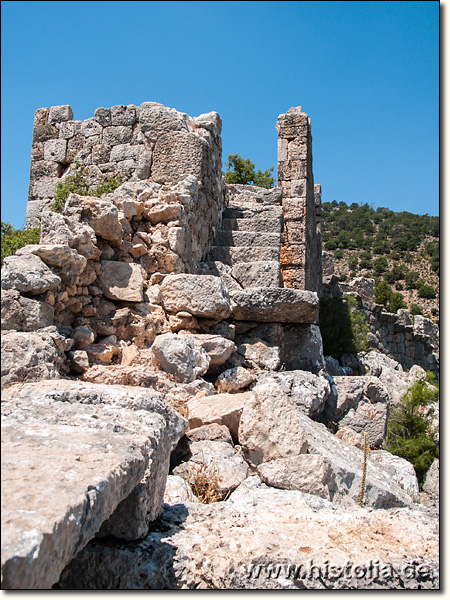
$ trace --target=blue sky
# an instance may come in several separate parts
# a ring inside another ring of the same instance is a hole
[[[261,170],[277,165],[276,116],[300,104],[312,119],[314,182],[322,184],[322,201],[363,202],[396,210],[439,215],[439,1],[368,1],[316,1],[291,2],[130,2],[42,2],[2,1],[2,219],[20,228],[25,224],[33,119],[36,108],[70,103],[76,120],[92,117],[97,107],[157,101],[193,116],[214,110],[222,117],[223,164],[232,152],[251,159]]]

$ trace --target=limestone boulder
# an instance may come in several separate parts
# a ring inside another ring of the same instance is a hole
[[[101,254],[97,246],[97,239],[94,230],[86,223],[80,221],[79,216],[70,216],[58,213],[49,210],[42,213],[41,224],[41,232],[40,245],[61,245],[68,246],[87,259],[98,259]]]
[[[11,387],[6,392],[11,414],[31,430],[46,429],[47,423],[54,423],[63,431],[72,427],[76,438],[76,431],[99,431],[105,434],[106,441],[115,434],[137,436],[144,436],[149,444],[149,460],[139,478],[130,488],[128,494],[121,496],[111,512],[102,519],[94,533],[101,527],[100,536],[112,535],[119,538],[129,540],[139,538],[146,534],[150,522],[156,518],[162,507],[165,483],[169,468],[170,455],[187,427],[187,421],[162,400],[162,396],[153,390],[124,386],[91,384],[77,381],[42,381],[32,384]],[[78,453],[83,446],[78,445]]]
[[[375,450],[370,452],[369,456],[369,460],[382,467],[388,474],[392,476],[393,480],[400,485],[400,487],[406,491],[415,502],[419,502],[419,486],[413,465],[405,459],[390,453],[384,450]]]
[[[143,287],[144,281],[140,265],[116,261],[106,261],[101,261],[101,268],[99,280],[99,286],[106,297],[115,300],[119,300],[131,302],[142,302],[143,298]]]
[[[231,435],[229,429],[224,425],[220,425],[216,423],[213,423],[205,425],[192,429],[187,432],[186,436],[191,442],[198,441],[219,441],[233,444]]]
[[[331,390],[329,381],[325,378],[306,371],[295,370],[297,371],[287,371],[274,374],[266,375],[259,379],[258,383],[265,383],[273,382],[279,386],[289,399],[293,406],[300,410],[310,417],[313,418],[320,414],[324,407]]]
[[[56,327],[51,326],[46,328],[32,332],[7,331],[2,334],[1,345],[2,366],[1,370],[2,386],[45,379],[60,379],[68,369],[67,358],[65,354],[72,346],[72,340],[60,335]]]
[[[262,480],[268,485],[277,488],[291,490],[298,490],[321,497],[327,500],[332,500],[337,489],[334,472],[332,468],[329,460],[325,457],[312,454],[301,454],[301,455],[293,457],[275,459],[261,464],[257,467],[257,471]]]
[[[367,433],[367,439],[370,447],[380,447],[386,435],[389,413],[390,399],[387,389],[378,378],[364,376],[360,377],[344,376],[332,377],[332,392],[328,398],[325,412],[330,422],[337,423],[338,428],[345,427],[352,429],[357,433]]]
[[[72,248],[64,244],[42,244],[37,245],[28,245],[18,250],[16,255],[21,255],[32,254],[38,256],[46,265],[60,270],[62,276],[66,276],[70,275],[75,276],[80,275],[86,267],[87,259]]]
[[[97,236],[114,243],[118,243],[122,240],[124,233],[120,220],[120,215],[118,210],[115,205],[110,202],[95,197],[87,196],[82,196],[75,194],[70,194],[65,204],[64,213],[70,215],[73,210],[81,211],[81,220],[87,223],[94,231]]]
[[[317,294],[314,292],[285,288],[256,287],[240,291],[236,290],[230,293],[233,307],[233,318],[237,320],[289,323],[315,323],[318,313],[319,302]]]
[[[182,476],[189,481],[194,482],[196,475],[200,474],[213,479],[217,478],[218,484],[218,491],[222,493],[235,489],[248,476],[249,470],[248,465],[243,458],[240,453],[235,450],[231,444],[223,441],[214,441],[206,440],[204,441],[193,441],[189,443],[189,447],[191,456],[187,462],[184,462],[173,470],[173,474]]]
[[[175,376],[178,381],[188,383],[193,381],[198,377],[206,373],[210,364],[210,358],[194,336],[181,334],[168,333],[157,336],[151,348],[152,358],[156,366],[166,372]]]
[[[282,490],[269,487],[254,476],[246,479],[225,502],[206,505],[177,501],[165,506],[159,526],[138,544],[111,546],[94,541],[85,548],[65,570],[60,581],[61,589],[205,589],[210,590],[237,589],[269,590],[342,589],[439,589],[439,541],[437,517],[428,511],[402,508],[377,511],[357,507],[338,507],[321,498],[296,490]],[[370,571],[370,564],[379,566],[379,572]],[[422,570],[411,568],[415,560]]]
[[[2,290],[16,289],[17,291],[34,295],[41,294],[47,291],[55,289],[60,285],[61,281],[60,277],[50,269],[47,266],[39,257],[32,254],[25,254],[6,257],[1,272],[1,282]]]
[[[242,393],[229,394],[225,393],[202,397],[194,398],[187,403],[189,424],[191,429],[197,428],[203,425],[207,425],[213,423],[226,426],[234,437],[238,437],[239,423],[243,408],[252,399],[252,392],[244,392]]]
[[[239,263],[233,266],[231,273],[232,277],[244,288],[252,288],[260,286],[279,288],[281,285],[281,274],[279,262],[275,261],[255,261],[257,262]]]
[[[23,296],[16,289],[3,290],[1,296],[1,330],[13,330],[26,332],[39,330],[53,325],[54,319],[54,307],[44,300]]]
[[[230,340],[220,335],[206,334],[193,334],[193,336],[199,343],[208,355],[210,358],[210,362],[209,369],[214,368],[224,364],[236,349],[235,344]]]
[[[238,345],[237,350],[237,361],[241,357],[242,364],[251,369],[260,369],[272,371],[275,371],[281,367],[280,347],[268,341],[255,337],[250,340]]]
[[[244,368],[238,366],[226,370],[219,375],[214,384],[216,389],[219,394],[224,393],[229,393],[238,392],[245,389],[255,381],[256,377],[251,372]]]
[[[169,475],[167,478],[165,493],[164,498],[164,502],[168,504],[184,504],[188,502],[200,503],[198,499],[193,493],[185,478],[178,475]]]
[[[186,422],[155,394],[133,388],[94,385],[60,380],[13,386],[5,391],[2,404],[2,561],[3,588],[8,589],[49,589],[58,579],[61,571],[79,550],[99,532],[131,540],[146,534],[149,523],[162,509],[165,480],[167,476],[169,454],[186,428]]]
[[[428,494],[435,503],[439,504],[439,459],[435,459],[431,466],[426,474],[424,482],[423,487],[424,492]]]
[[[224,284],[220,278],[212,275],[202,275],[176,274],[174,275],[167,275],[161,285],[161,289],[163,305],[166,311],[173,313],[182,311],[186,311],[194,316],[219,320],[227,318],[231,313],[231,301],[227,290]]]
[[[293,458],[305,454],[314,454],[328,459],[334,474],[336,486],[332,502],[357,502],[360,494],[363,464],[363,452],[357,448],[344,443],[328,431],[324,425],[315,422],[293,406],[278,384],[271,382],[256,385],[252,391],[253,397],[244,407],[240,420],[239,433],[239,442],[242,447],[244,455],[249,462],[259,468],[261,464],[278,459]],[[373,462],[367,464],[367,471],[364,501],[366,505],[376,508],[385,508],[411,505],[411,497],[381,468]]]

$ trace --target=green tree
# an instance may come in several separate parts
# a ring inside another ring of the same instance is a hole
[[[248,184],[266,188],[272,188],[275,184],[275,178],[270,175],[273,171],[273,167],[264,171],[259,170],[255,172],[255,164],[248,159],[244,159],[238,154],[229,154],[226,165],[228,170],[225,174],[225,179],[228,184]]]
[[[39,244],[40,238],[40,228],[32,228],[15,230],[11,224],[1,221],[1,263],[3,266],[4,259],[8,256],[14,255],[16,251],[25,246],[31,244]]]
[[[439,450],[435,443],[431,420],[424,409],[431,404],[439,401],[439,388],[434,384],[434,379],[431,373],[424,379],[418,380],[408,391],[397,406],[392,408],[388,424],[388,430],[386,440],[384,445],[385,449],[393,454],[404,458],[413,464],[420,485],[422,485],[425,475],[435,458],[439,457]]]

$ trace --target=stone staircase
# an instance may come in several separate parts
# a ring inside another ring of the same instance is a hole
[[[226,272],[231,277],[243,288],[258,287],[281,287],[282,283],[280,267],[280,257],[281,235],[283,227],[283,211],[281,205],[281,195],[272,192],[276,191],[237,185],[230,187],[230,205],[223,210],[221,229],[217,232],[216,245],[211,248],[205,267],[213,268],[212,262],[222,275]]]

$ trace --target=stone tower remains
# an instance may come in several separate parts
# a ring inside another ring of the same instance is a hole
[[[226,186],[221,169],[221,121],[219,115],[213,112],[194,118],[154,102],[146,102],[138,106],[124,105],[96,109],[94,117],[81,121],[73,120],[73,110],[67,105],[38,109],[35,114],[31,160],[29,193],[27,211],[27,226],[37,226],[42,213],[53,201],[57,184],[73,172],[74,164],[85,166],[87,183],[92,187],[106,178],[120,174],[124,181],[152,183],[165,186],[180,183],[187,175],[195,177],[199,185],[197,201],[189,208],[188,247],[195,261],[183,261],[190,264],[189,270],[195,269],[194,265],[205,259],[239,265],[234,271],[259,269],[258,279],[253,278],[254,286],[270,271],[270,285],[314,291],[320,295],[322,278],[320,216],[321,192],[320,185],[313,185],[311,121],[299,106],[278,117],[278,188],[269,192],[249,186]],[[251,234],[221,231],[222,225],[228,223],[232,210],[226,206],[234,206],[236,198],[239,211],[257,211],[257,204],[262,205],[279,224],[275,229],[260,228],[259,223],[267,224],[267,214],[256,220]],[[239,198],[247,197],[243,205]]]

